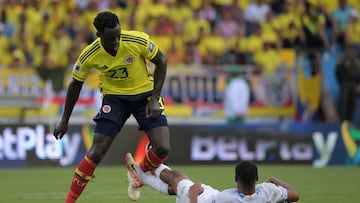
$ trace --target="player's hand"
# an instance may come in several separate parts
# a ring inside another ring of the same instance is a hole
[[[273,177],[269,177],[271,178],[268,178],[266,182],[271,183],[273,183],[275,178]]]
[[[279,185],[280,180],[278,178],[274,177],[270,177],[266,182],[276,184],[274,185]]]
[[[66,133],[68,129],[68,123],[63,121],[60,121],[60,123],[58,123],[55,127],[53,134],[55,138],[55,139],[60,140]]]
[[[204,189],[201,185],[200,183],[194,183],[189,189],[189,197],[197,197],[199,195],[203,193]]]
[[[155,118],[159,117],[162,111],[160,102],[159,101],[159,97],[152,96],[149,101],[145,108],[146,113],[146,117],[149,118]]]

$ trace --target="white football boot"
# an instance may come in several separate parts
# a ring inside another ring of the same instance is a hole
[[[136,164],[131,154],[132,153],[127,153],[126,156],[125,161],[126,159],[126,168],[128,169],[128,173],[127,173],[129,185],[128,188],[128,196],[130,199],[135,201],[139,199],[140,197],[140,187],[144,186],[140,178],[141,171],[140,167]]]

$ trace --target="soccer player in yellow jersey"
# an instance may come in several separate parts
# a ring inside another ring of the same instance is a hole
[[[96,122],[95,132],[92,146],[77,167],[65,202],[73,203],[81,194],[88,182],[93,176],[94,171],[105,155],[117,135],[131,114],[135,117],[141,129],[147,133],[152,147],[147,151],[144,159],[140,164],[143,171],[148,171],[157,167],[167,158],[170,147],[169,131],[166,117],[164,114],[161,93],[167,70],[167,60],[156,44],[152,42],[147,34],[142,32],[121,30],[119,21],[116,15],[108,11],[102,11],[96,16],[93,22],[96,29],[97,39],[89,45],[82,51],[75,64],[72,73],[73,78],[68,87],[64,111],[61,119],[54,129],[54,135],[56,139],[61,139],[67,131],[70,116],[79,96],[83,84],[93,67],[100,72],[100,81],[99,88],[103,95],[102,107],[93,120]],[[128,172],[129,180],[129,198],[136,200],[140,197],[139,189],[140,184]],[[156,65],[153,73],[146,65],[146,58]]]

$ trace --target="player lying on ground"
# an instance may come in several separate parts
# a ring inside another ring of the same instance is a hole
[[[272,177],[266,182],[256,184],[258,177],[257,167],[253,162],[247,161],[243,161],[238,164],[235,169],[235,180],[237,187],[225,190],[221,192],[220,191],[202,183],[195,183],[189,179],[186,175],[179,171],[173,170],[169,167],[163,164],[153,171],[155,175],[150,175],[143,172],[139,166],[135,163],[131,153],[126,153],[126,166],[129,172],[133,174],[133,177],[137,177],[133,184],[145,184],[162,193],[170,195],[176,195],[176,203],[222,203],[226,202],[230,203],[234,202],[243,203],[264,203],[291,202],[295,202],[299,199],[299,195],[293,187],[277,178]]]

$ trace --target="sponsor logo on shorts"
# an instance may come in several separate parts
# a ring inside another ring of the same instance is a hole
[[[109,105],[105,105],[102,107],[102,111],[105,113],[109,113],[111,110],[111,106]]]

